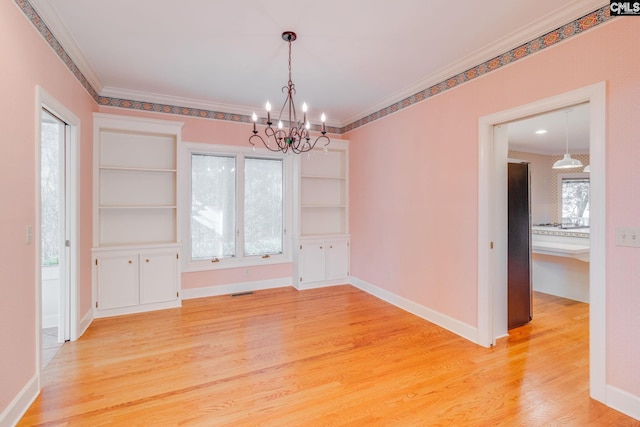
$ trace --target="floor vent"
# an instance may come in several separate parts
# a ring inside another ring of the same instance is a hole
[[[230,295],[233,297],[242,296],[248,295],[251,295],[255,292],[251,291],[249,291],[247,292],[234,293]]]

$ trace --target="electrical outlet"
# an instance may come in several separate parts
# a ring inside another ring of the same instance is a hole
[[[616,246],[640,247],[640,228],[632,227],[616,227]]]

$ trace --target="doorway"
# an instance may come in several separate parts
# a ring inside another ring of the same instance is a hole
[[[581,104],[537,115],[505,124],[508,130],[509,188],[508,300],[509,328],[535,320],[537,306],[530,304],[532,292],[538,292],[584,303],[589,302],[589,181],[589,104]],[[529,172],[525,175],[513,174],[525,168]],[[522,187],[516,187],[517,182],[516,177],[522,178]]]
[[[41,88],[36,87],[36,140],[37,166],[36,187],[37,195],[35,237],[38,244],[36,248],[36,303],[36,354],[37,372],[41,372],[65,341],[76,340],[79,334],[77,309],[78,299],[77,283],[79,264],[78,260],[79,236],[78,230],[79,158],[79,119],[54,98]]]
[[[485,346],[492,346],[501,333],[499,326],[502,311],[506,305],[506,197],[506,162],[508,151],[506,127],[501,124],[583,103],[589,103],[590,128],[591,204],[591,240],[589,278],[590,285],[589,328],[590,354],[590,396],[602,402],[606,401],[606,354],[605,247],[605,106],[606,84],[602,82],[593,85],[484,117],[479,119],[479,151],[478,296],[478,343]]]
[[[69,311],[69,263],[68,246],[67,195],[68,169],[67,154],[69,125],[45,108],[41,108],[40,171],[41,259],[40,270],[41,268],[42,356],[41,364],[43,368],[49,363],[57,351],[70,336]]]

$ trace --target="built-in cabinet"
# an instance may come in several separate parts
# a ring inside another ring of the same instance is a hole
[[[97,308],[101,310],[119,309],[127,307],[134,307],[142,305],[162,303],[175,301],[178,297],[179,268],[178,253],[173,246],[162,249],[149,249],[141,251],[111,250],[96,253],[97,287]]]
[[[297,164],[297,187],[298,211],[295,263],[296,278],[299,288],[304,288],[348,282],[349,270],[348,189],[348,141],[332,140],[327,149],[317,149],[307,154],[300,155]]]
[[[170,121],[145,119],[98,113],[94,114],[94,233],[93,240],[95,317],[180,306],[179,287],[180,280],[179,267],[180,245],[177,176],[178,152],[182,123]]]

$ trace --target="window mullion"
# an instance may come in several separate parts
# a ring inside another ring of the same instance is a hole
[[[236,223],[236,257],[240,260],[244,259],[244,209],[245,187],[245,158],[244,154],[238,154],[236,158],[236,176],[237,188],[236,192],[237,196]]]

